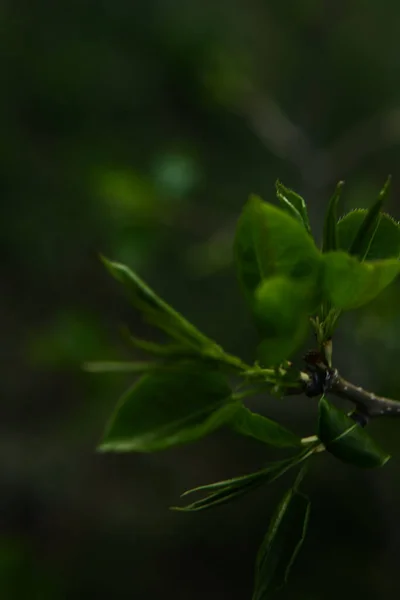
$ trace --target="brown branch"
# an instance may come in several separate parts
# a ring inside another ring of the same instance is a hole
[[[322,368],[319,364],[318,368],[310,373],[301,373],[301,385],[303,388],[303,392],[312,397],[326,393],[332,394],[352,402],[356,407],[358,413],[363,416],[370,418],[382,416],[400,416],[400,401],[398,401],[377,395],[353,384],[341,377],[337,369],[330,369]]]

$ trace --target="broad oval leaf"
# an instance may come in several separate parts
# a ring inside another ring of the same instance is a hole
[[[254,413],[242,405],[233,415],[229,423],[230,427],[239,434],[251,437],[261,442],[278,447],[285,447],[302,446],[301,440],[298,436],[276,422],[259,414]]]
[[[319,404],[318,436],[325,446],[327,451],[344,462],[353,464],[359,467],[370,468],[382,466],[390,459],[390,455],[383,451],[377,444],[365,431],[362,427],[343,412],[330,403],[325,397],[322,397]]]
[[[261,281],[272,276],[285,276],[300,280],[309,280],[315,283],[319,275],[321,264],[321,255],[311,237],[300,223],[281,210],[253,195],[247,203],[237,225],[234,247],[235,260],[239,280],[250,305],[252,305],[254,293]]]
[[[308,316],[315,304],[315,290],[313,282],[309,285],[281,275],[264,280],[256,290],[253,308],[255,320],[263,339],[258,352],[260,359],[264,365],[269,366],[280,364],[283,360],[287,359],[295,352],[305,339],[309,325]]]
[[[165,371],[155,371],[144,376],[123,395],[111,420],[99,449],[105,451],[125,452],[130,451],[151,452],[190,442],[205,436],[227,422],[238,407],[237,401],[231,401],[231,391],[224,376],[217,372],[207,370],[197,366],[172,367]]]
[[[309,521],[310,507],[309,499],[295,488],[291,488],[285,495],[279,505],[272,519],[267,533],[263,541],[259,551],[256,564],[255,587],[252,600],[269,600],[272,593],[283,586],[286,582],[291,568],[305,538]]]
[[[325,254],[324,285],[324,290],[327,297],[331,302],[334,308],[345,310],[355,309],[371,301],[389,285],[390,285],[400,272],[400,261],[391,259],[367,262],[361,262],[344,252],[339,251]]]
[[[400,224],[394,220],[391,216],[385,213],[381,213],[373,236],[368,247],[365,257],[366,260],[375,260],[393,258],[400,258]],[[338,248],[347,251],[349,251],[361,226],[364,221],[368,211],[363,209],[358,209],[349,213],[339,220],[337,225],[338,237]]]

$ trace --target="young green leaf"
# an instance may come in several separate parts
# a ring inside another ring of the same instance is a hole
[[[255,585],[253,600],[269,600],[271,593],[281,588],[286,582],[291,568],[305,538],[309,519],[310,507],[309,499],[294,487],[287,492],[280,503],[272,519],[267,533],[263,541],[259,551],[256,564]]]
[[[305,228],[308,233],[311,233],[310,225],[308,215],[306,204],[303,198],[291,189],[287,188],[280,182],[276,181],[275,185],[276,189],[277,198],[280,202],[283,209],[300,222]]]
[[[301,445],[301,440],[298,436],[276,422],[259,414],[254,413],[242,405],[234,414],[229,423],[230,427],[239,434],[251,437],[264,443],[279,447],[292,447]]]
[[[209,348],[221,350],[215,343],[204,335],[181,315],[171,307],[158,296],[132,271],[126,266],[115,262],[111,262],[102,256],[102,261],[111,274],[121,283],[124,285],[134,306],[141,311],[149,322],[158,327],[180,343],[184,345],[197,349]]]
[[[331,302],[334,308],[345,310],[355,309],[371,301],[389,285],[390,285],[400,272],[400,261],[391,259],[369,262],[361,262],[342,251],[327,253],[324,257],[325,261],[324,288],[326,296]]]
[[[365,260],[375,260],[391,258],[400,259],[400,224],[394,220],[391,216],[385,213],[381,213],[375,233],[371,241]],[[349,213],[339,220],[337,225],[338,235],[338,248],[348,252],[352,246],[356,235],[365,219],[368,211],[364,209],[358,209]]]
[[[125,452],[130,451],[151,452],[190,442],[205,436],[229,420],[241,404],[232,400],[231,391],[224,376],[215,371],[210,371],[195,365],[188,365],[182,366],[172,366],[167,370],[157,370],[144,376],[123,395],[111,420],[99,449],[105,451]]]
[[[263,338],[258,350],[258,354],[262,363],[267,366],[277,365],[292,355],[302,343],[307,335],[309,324],[308,316],[315,306],[315,301],[319,291],[315,287],[313,281],[300,282],[295,279],[282,276],[275,276],[263,281],[256,290],[253,308],[253,312],[257,326]]]
[[[262,280],[274,276],[285,276],[315,284],[319,276],[321,265],[321,255],[316,247],[312,238],[307,233],[302,225],[283,211],[253,195],[246,205],[238,223],[234,246],[235,261],[239,280],[250,305],[252,306],[254,293]]]
[[[361,260],[365,260],[369,252],[370,247],[376,234],[376,231],[380,221],[381,211],[384,201],[389,191],[391,180],[389,176],[375,203],[368,209],[362,222],[353,240],[349,249],[349,253],[356,256]]]
[[[318,436],[325,446],[327,451],[344,462],[353,464],[359,467],[370,468],[382,466],[389,460],[390,456],[379,447],[376,443],[365,431],[362,427],[343,412],[330,403],[325,397],[322,397],[319,404]]]
[[[226,503],[239,497],[255,489],[261,485],[271,483],[280,477],[285,473],[305,460],[312,454],[313,449],[305,449],[298,454],[285,460],[279,461],[271,464],[265,468],[251,474],[200,486],[184,493],[183,496],[194,493],[203,492],[209,492],[206,496],[184,507],[173,507],[174,510],[188,512],[204,510]]]
[[[334,193],[330,200],[327,211],[324,224],[323,237],[322,252],[327,252],[337,250],[337,206],[341,195],[344,182],[340,181],[337,185]]]

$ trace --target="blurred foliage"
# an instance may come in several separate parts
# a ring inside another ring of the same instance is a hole
[[[0,323],[3,334],[3,395],[0,446],[1,499],[0,598],[157,598],[162,593],[177,598],[250,598],[254,556],[283,487],[202,516],[173,514],[166,510],[183,490],[215,479],[244,474],[271,459],[258,444],[221,432],[195,446],[167,452],[164,456],[106,456],[93,453],[116,396],[127,384],[125,377],[83,374],[78,366],[82,360],[124,359],[132,353],[119,334],[119,326],[127,323],[137,336],[151,335],[99,264],[99,251],[134,268],[157,292],[208,335],[244,358],[254,358],[255,338],[233,274],[231,248],[234,224],[250,192],[272,200],[276,178],[282,179],[308,199],[312,230],[321,230],[322,214],[339,178],[346,180],[340,214],[358,206],[370,207],[388,173],[393,173],[393,192],[385,209],[399,219],[400,108],[398,2],[385,2],[245,1],[121,0],[87,1],[4,0],[0,7],[0,57],[2,88],[0,99],[0,161],[2,281]],[[309,537],[282,598],[333,599],[342,591],[369,599],[394,598],[400,591],[394,568],[400,541],[398,463],[400,448],[397,422],[381,421],[371,427],[395,458],[379,473],[358,473],[337,463],[310,478],[314,501]],[[348,379],[400,399],[396,361],[400,344],[399,285],[365,308],[346,317],[335,342],[333,357]],[[302,433],[312,429],[317,408],[312,400],[258,398],[255,408]]]

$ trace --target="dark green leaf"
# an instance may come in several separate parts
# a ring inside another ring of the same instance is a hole
[[[274,516],[271,521],[268,531],[263,541],[258,554],[256,566],[255,585],[253,600],[269,600],[271,593],[282,587],[286,582],[291,568],[305,538],[308,524],[310,509],[310,503],[307,497],[292,487],[285,495],[278,507]]]
[[[327,211],[324,224],[322,250],[324,253],[330,251],[337,250],[337,207],[341,194],[344,182],[340,181],[337,186],[333,195],[330,200]]]
[[[376,201],[367,211],[353,240],[349,249],[349,253],[356,256],[361,260],[365,260],[368,255],[370,247],[375,236],[377,228],[379,224],[382,206],[387,195],[390,187],[391,178],[389,177],[387,180]]]
[[[391,258],[400,258],[400,225],[390,216],[382,212],[379,216],[379,221],[367,253],[364,260],[375,260]],[[349,213],[339,220],[337,227],[338,231],[338,247],[343,250],[348,251],[352,246],[356,235],[367,215],[367,211],[363,209],[359,209]]]
[[[353,464],[359,467],[370,468],[382,466],[389,460],[390,456],[379,447],[376,443],[365,431],[362,427],[343,412],[327,401],[327,398],[322,397],[319,404],[319,413],[318,436],[325,446],[328,451],[344,462]]]
[[[103,451],[154,451],[189,442],[205,436],[229,420],[240,405],[231,399],[231,391],[224,376],[214,371],[208,371],[195,365],[169,367],[167,371],[158,371],[145,375],[123,395],[112,418],[100,447]]]
[[[309,234],[311,231],[306,204],[303,198],[291,189],[287,188],[280,182],[276,181],[275,185],[278,200],[281,202],[282,208],[303,225]]]
[[[314,450],[306,449],[298,454],[285,460],[273,463],[267,467],[251,474],[213,483],[197,487],[184,493],[183,496],[194,493],[202,492],[200,493],[209,492],[206,496],[184,507],[173,507],[173,509],[187,512],[205,510],[221,504],[223,504],[235,499],[255,489],[261,485],[271,483],[280,477],[289,470],[308,458]]]
[[[217,351],[222,351],[214,342],[205,336],[196,328],[182,316],[159,297],[133,272],[129,268],[122,264],[110,261],[102,257],[102,261],[113,276],[124,285],[134,306],[141,311],[149,322],[158,327],[183,345],[198,349],[211,348]]]
[[[321,266],[321,255],[316,247],[312,238],[307,233],[300,223],[281,210],[253,195],[246,205],[238,223],[235,240],[234,249],[238,277],[248,301],[252,306],[254,293],[262,280],[274,276],[283,276],[309,282],[315,285],[319,275]]]
[[[229,424],[236,432],[246,436],[252,437],[264,443],[279,447],[289,447],[301,445],[301,439],[296,435],[276,422],[265,417],[259,414],[254,413],[242,405],[234,414]]]
[[[256,323],[263,338],[258,353],[263,365],[270,366],[279,364],[284,360],[289,358],[298,348],[302,343],[307,335],[309,324],[308,316],[315,305],[316,292],[312,281],[311,285],[283,276],[277,276],[264,280],[256,290],[253,311]]]
[[[326,296],[331,302],[334,308],[345,310],[357,308],[371,301],[396,278],[400,271],[400,261],[391,259],[367,262],[361,262],[342,251],[325,254],[324,288]]]

